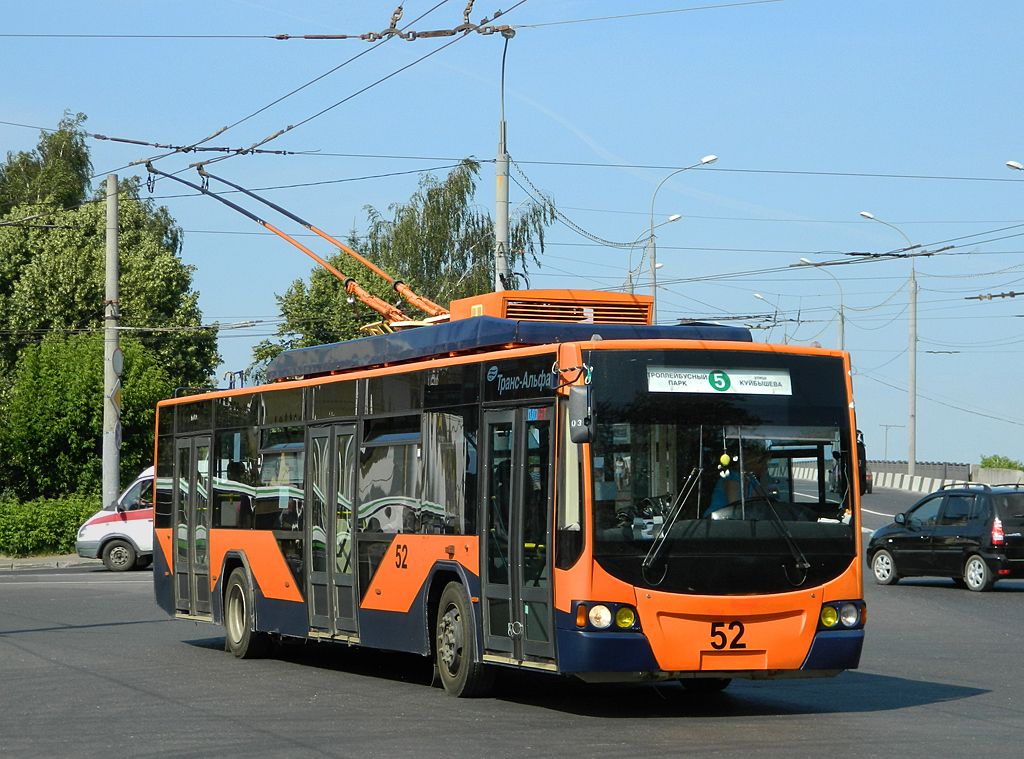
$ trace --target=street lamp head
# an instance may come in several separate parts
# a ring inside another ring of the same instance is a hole
[[[754,293],[754,297],[761,300],[764,300],[763,296],[758,293]]]
[[[862,211],[861,213],[860,211],[860,216],[865,217],[863,218],[872,219],[872,221],[875,217],[870,213],[866,211]]]
[[[669,217],[667,221],[670,222],[674,222],[682,218],[683,217],[679,214],[674,214]]]
[[[702,165],[706,165],[711,164],[718,160],[718,157],[714,155],[709,155],[702,158],[700,162]]]
[[[802,257],[799,259],[803,264],[808,265],[814,265],[810,260],[804,257]]]
[[[1014,161],[1007,161],[1006,164],[1009,168],[1017,170],[1024,170],[1024,166],[1020,162]]]

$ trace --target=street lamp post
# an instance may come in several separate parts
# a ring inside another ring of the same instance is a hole
[[[843,300],[844,298],[842,286],[837,277],[830,272],[825,268],[812,262],[806,258],[799,258],[804,265],[812,266],[833,278],[837,285],[840,299],[839,303],[838,316],[837,341],[839,350],[844,350],[844,307]]]
[[[887,442],[888,432],[890,428],[903,428],[903,425],[880,424],[885,430],[884,456],[884,460],[888,463],[887,448]]]
[[[909,339],[908,350],[909,356],[908,379],[908,475],[914,476],[916,467],[916,408],[917,340],[917,285],[914,259],[911,256],[911,274],[909,284],[909,302],[908,307]],[[909,248],[914,248],[913,242],[897,227],[874,216],[868,212],[864,211],[859,214],[863,217],[878,222],[895,230],[906,240]]]
[[[770,301],[758,293],[754,293],[754,297],[772,306],[775,311],[775,322],[777,326],[779,319],[779,308],[777,304]],[[786,344],[788,340],[787,330],[784,328],[783,344]]]
[[[658,192],[668,179],[684,171],[713,163],[718,160],[716,155],[707,155],[697,163],[674,171],[664,178],[656,188],[652,196],[650,220],[650,233],[647,243],[650,265],[650,288],[653,301],[652,308],[652,323],[657,324],[657,305],[656,246],[654,232],[655,227],[654,220],[654,210],[655,200]]]
[[[645,245],[645,252],[651,238],[651,230],[637,237],[630,246],[630,256],[628,266],[629,266],[625,288],[628,293],[633,294],[634,288],[633,275],[642,270],[643,261],[639,262],[637,270],[632,270],[631,260],[633,249],[640,240],[646,236],[648,242]],[[654,230],[666,224],[675,222],[683,217],[679,214],[673,214],[664,221],[654,226]],[[661,268],[660,263],[657,268]]]

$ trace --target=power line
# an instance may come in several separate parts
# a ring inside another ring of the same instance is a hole
[[[701,171],[708,172],[718,172],[807,176],[826,176],[859,178],[1008,183],[1024,183],[1024,180],[1011,178],[908,174],[885,174],[865,172],[815,171],[718,167],[706,166]],[[309,157],[375,159],[381,160],[458,161],[458,157],[388,154],[354,154],[304,150],[300,151],[286,151],[285,155],[301,155]],[[614,164],[570,161],[516,160],[521,165],[614,169],[631,169],[665,171],[678,170],[678,166],[643,164]],[[856,220],[760,219],[753,218],[689,216],[684,214],[684,218],[778,222],[835,224],[862,223]],[[1001,221],[967,220],[923,220],[919,221],[903,221],[899,224],[957,224],[1006,223]],[[0,120],[1,125],[20,127],[52,132],[56,129]],[[299,88],[227,128],[232,128],[297,92]],[[578,208],[574,210],[642,215],[649,215],[643,212]],[[222,148],[227,151],[261,152],[251,148]],[[309,82],[303,88],[332,73],[345,64],[340,66]],[[115,138],[83,133],[87,137],[111,140]],[[493,163],[494,159],[479,158],[479,163]],[[120,141],[132,143],[128,138],[116,138]]]
[[[402,30],[397,29],[397,23],[403,16],[403,6],[399,5],[391,18],[391,26],[379,32],[372,31],[358,34],[305,34],[299,35],[285,34],[263,35],[212,35],[124,34],[0,34],[1,38],[103,39],[178,39],[191,40],[254,39],[323,41],[360,40],[370,42],[385,41],[395,36],[406,41],[454,36],[461,33],[476,32],[483,35],[488,35],[508,29],[507,25],[497,26],[491,25],[488,21],[495,20],[507,12],[497,11],[493,19],[484,18],[479,24],[472,24],[468,18],[475,0],[470,0],[464,13],[464,23],[452,29],[417,31],[406,28]],[[448,1],[443,0],[434,9]],[[779,0],[761,0],[766,2]],[[425,15],[416,20],[421,20]]]
[[[522,25],[515,25],[513,29],[533,28],[611,20],[617,20],[650,16],[720,9],[766,4],[786,1],[784,0],[747,0],[742,2],[685,8],[672,10],[656,11],[601,17]]]

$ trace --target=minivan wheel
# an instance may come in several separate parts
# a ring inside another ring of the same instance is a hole
[[[135,565],[137,557],[134,549],[131,544],[123,540],[112,540],[103,549],[102,556],[102,560],[105,566],[109,571],[116,572],[123,572],[133,568]]]
[[[897,583],[900,578],[897,572],[895,563],[891,553],[884,549],[877,551],[872,560],[871,566],[873,575],[877,584],[884,585],[892,585]]]
[[[990,590],[994,586],[995,579],[985,560],[981,557],[977,555],[972,555],[967,561],[964,567],[964,581],[970,591],[982,592]]]

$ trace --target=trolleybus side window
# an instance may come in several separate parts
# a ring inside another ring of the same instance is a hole
[[[310,388],[312,420],[321,420],[342,417],[354,417],[356,413],[356,388],[357,384],[355,381],[335,382]]]
[[[259,450],[257,430],[253,426],[229,430],[218,430],[214,436],[212,527],[224,528],[252,528],[255,499],[260,482],[259,471]]]
[[[410,373],[399,375],[388,375],[373,377],[366,380],[366,401],[364,412],[369,415],[407,412],[422,408],[422,385],[424,377],[422,373]]]
[[[453,409],[446,412],[425,413],[423,448],[424,471],[423,484],[422,517],[419,532],[431,534],[474,534],[476,529],[476,414],[468,410]]]
[[[301,531],[304,494],[304,471],[303,428],[299,426],[265,429],[261,431],[261,441],[259,483],[256,488],[254,510],[254,526],[258,529]]]

